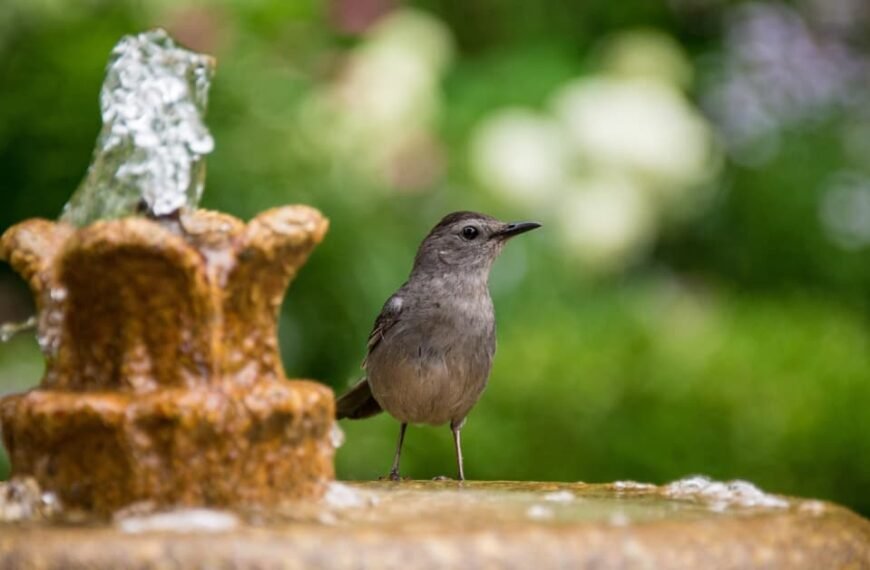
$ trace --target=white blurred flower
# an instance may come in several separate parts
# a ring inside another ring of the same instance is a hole
[[[399,131],[403,131],[408,124],[426,124],[432,119],[437,103],[437,93],[434,88],[439,79],[425,61],[396,45],[374,45],[353,56],[348,67],[347,74],[336,87],[333,95],[336,106],[344,113],[349,127],[381,138]]]
[[[555,113],[564,123],[577,156],[600,167],[627,172],[647,179],[653,188],[669,195],[679,194],[685,189],[706,179],[712,173],[713,137],[707,123],[676,88],[662,82],[639,79],[622,79],[600,76],[576,80],[564,87],[554,98]]]
[[[602,49],[602,65],[607,73],[616,77],[655,80],[683,88],[690,86],[693,75],[693,69],[685,54],[677,42],[672,37],[653,29],[642,29],[620,33],[607,40]]]
[[[859,250],[870,246],[870,179],[855,173],[841,173],[836,175],[821,200],[819,212],[820,220],[830,239],[844,250]]]
[[[366,40],[350,58],[347,73],[336,87],[336,97],[353,125],[386,139],[415,125],[429,124],[437,111],[440,96],[439,89],[440,80],[450,58],[451,44],[449,33],[439,20],[422,12],[406,9],[393,12],[372,28]]]
[[[440,147],[435,139],[433,126],[441,105],[440,83],[451,56],[452,46],[448,30],[437,18],[412,9],[400,9],[390,13],[369,30],[363,42],[348,55],[343,73],[332,83],[316,91],[302,109],[300,123],[316,148],[330,156],[341,160],[363,174],[389,184],[419,180],[430,181],[433,165],[440,169]],[[424,166],[398,161],[419,158],[425,162]],[[436,154],[423,156],[418,151],[430,149]],[[405,166],[415,171],[409,174],[400,170]],[[421,170],[426,170],[426,176],[417,176]],[[424,139],[432,144],[421,145]]]
[[[471,165],[474,173],[484,186],[502,193],[508,198],[526,206],[538,206],[551,200],[566,183],[566,147],[561,128],[552,118],[534,111],[520,108],[510,108],[492,113],[478,128],[471,138]]]
[[[682,92],[692,77],[692,66],[675,40],[658,32],[645,30],[614,35],[602,48],[603,72],[571,80],[554,95],[549,112],[512,108],[496,111],[483,120],[470,140],[470,164],[475,177],[485,186],[524,206],[557,220],[563,244],[593,273],[615,272],[625,268],[649,248],[661,224],[696,213],[709,197],[709,184],[721,165],[721,154],[711,126]]]
[[[560,230],[566,243],[589,269],[599,272],[606,272],[619,269],[629,263],[646,248],[655,234],[655,212],[645,195],[643,188],[630,178],[616,173],[609,173],[576,180],[569,189],[558,213]]]
[[[378,22],[369,32],[370,45],[393,46],[409,51],[435,73],[443,73],[449,64],[453,50],[453,42],[449,30],[441,21],[425,12],[408,8],[404,8],[393,12]]]

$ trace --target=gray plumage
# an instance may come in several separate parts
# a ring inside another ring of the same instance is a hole
[[[453,432],[460,480],[464,478],[459,430],[486,387],[496,347],[494,311],[488,288],[488,279],[492,264],[509,238],[540,226],[534,222],[504,223],[486,215],[472,212],[455,212],[442,219],[430,232],[420,246],[408,281],[386,301],[369,337],[367,355],[363,363],[367,376],[337,400],[337,418],[361,419],[385,411],[401,422],[400,438],[390,477],[398,480],[398,466],[405,430],[408,423],[442,424],[449,423]]]

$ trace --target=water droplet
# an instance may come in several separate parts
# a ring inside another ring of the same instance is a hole
[[[330,431],[330,442],[332,446],[336,449],[340,447],[344,444],[345,440],[345,435],[343,431],[340,427],[337,422],[334,422],[332,427]]]
[[[570,502],[575,499],[575,495],[569,491],[565,490],[544,494],[543,500],[551,502]]]
[[[546,506],[538,504],[534,504],[527,509],[526,513],[527,517],[536,520],[544,520],[553,518],[554,514],[553,510]]]
[[[324,501],[327,506],[337,508],[356,508],[373,505],[376,501],[374,496],[344,484],[336,482],[330,482],[324,497]]]
[[[37,324],[37,320],[36,316],[32,316],[22,322],[17,322],[3,323],[0,327],[0,342],[6,343],[16,335],[22,332],[35,329]]]
[[[67,295],[67,290],[63,287],[53,287],[50,291],[50,297],[53,301],[60,302],[66,299]]]
[[[617,481],[613,483],[613,488],[618,491],[631,490],[639,491],[646,490],[651,490],[655,488],[655,485],[648,483],[642,483],[630,480],[623,481]]]
[[[202,508],[190,508],[142,515],[118,516],[114,522],[122,532],[136,534],[150,532],[225,532],[233,530],[239,526],[240,522],[237,516],[229,512]]]

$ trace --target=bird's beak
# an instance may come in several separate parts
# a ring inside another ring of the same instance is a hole
[[[494,234],[495,237],[506,239],[535,229],[541,227],[541,224],[536,222],[514,222],[506,225],[499,231]]]

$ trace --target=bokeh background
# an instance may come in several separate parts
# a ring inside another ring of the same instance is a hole
[[[333,221],[329,235],[292,286],[280,317],[283,355],[289,376],[315,378],[342,390],[359,377],[366,337],[383,301],[406,278],[417,243],[443,214],[458,209],[478,209],[506,219],[537,219],[545,228],[511,243],[493,271],[491,286],[498,316],[499,348],[489,388],[463,430],[468,474],[475,479],[635,480],[663,482],[694,473],[750,480],[770,491],[832,499],[870,515],[870,111],[870,5],[864,0],[729,1],[719,0],[502,0],[331,0],[130,1],[4,0],[0,10],[0,230],[34,215],[55,218],[85,173],[100,125],[98,96],[108,52],[121,35],[163,25],[183,44],[219,58],[207,119],[218,146],[209,158],[204,205],[247,218],[274,205],[302,202],[317,206]],[[337,456],[341,478],[373,478],[387,472],[395,443],[397,422],[385,416],[343,425],[348,440]],[[403,473],[422,478],[455,472],[447,428],[414,428],[407,437]],[[0,394],[37,383],[43,364],[31,334],[0,345]],[[22,282],[4,265],[0,273],[0,321],[27,318],[33,306]],[[6,459],[0,455],[0,478],[9,475]]]

